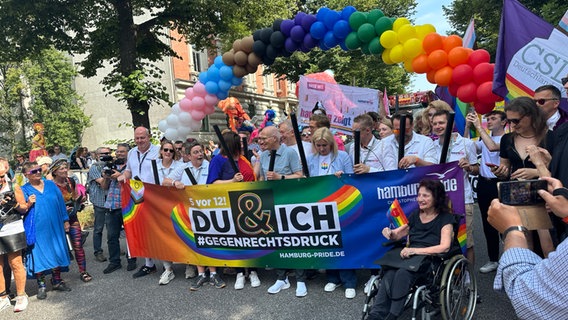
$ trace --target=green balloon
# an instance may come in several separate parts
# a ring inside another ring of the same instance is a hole
[[[361,25],[357,31],[357,35],[358,35],[360,41],[366,43],[370,42],[376,35],[374,26],[369,23],[363,23],[365,24]]]
[[[348,49],[353,50],[354,50],[360,47],[361,46],[361,42],[358,37],[357,34],[357,32],[350,32],[346,38],[345,40],[345,44]]]
[[[380,37],[384,31],[392,30],[393,26],[393,22],[390,18],[386,17],[381,17],[376,21],[375,26],[375,30],[376,34]]]
[[[381,10],[377,9],[374,9],[370,11],[367,16],[367,22],[373,25],[375,25],[376,21],[382,17],[384,16],[384,14]]]
[[[369,49],[369,44],[367,43],[365,43],[361,45],[361,50],[364,54],[368,55],[372,54],[371,53]]]
[[[384,49],[380,43],[380,41],[378,37],[373,38],[369,44],[369,50],[372,54],[376,55],[381,54],[384,50]]]
[[[367,22],[366,14],[362,12],[358,11],[357,11],[353,13],[352,13],[349,19],[349,24],[352,30],[358,30],[360,26]]]

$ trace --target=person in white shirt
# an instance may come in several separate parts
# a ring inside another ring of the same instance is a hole
[[[295,136],[291,120],[286,120],[278,125],[278,129],[280,133],[281,137],[281,142],[287,146],[295,150],[299,158],[300,156],[298,145]],[[302,141],[302,145],[304,150],[304,153],[306,157],[312,153],[312,144],[309,142]]]
[[[349,154],[354,164],[353,170],[355,174],[361,174],[371,172],[375,172],[384,171],[385,169],[383,158],[379,148],[380,142],[373,134],[372,131],[374,127],[374,123],[371,117],[366,114],[362,114],[354,118],[353,129],[355,131],[359,130],[360,134],[360,163],[355,164],[354,158],[355,150],[354,152],[355,147],[352,142],[349,146]]]

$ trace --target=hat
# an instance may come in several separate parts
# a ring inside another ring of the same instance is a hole
[[[61,167],[63,166],[67,167],[67,165],[68,161],[65,159],[58,159],[49,166],[48,172],[51,173],[52,173],[57,170]]]
[[[51,165],[53,162],[53,160],[48,156],[41,156],[36,159],[37,164],[41,166],[45,164]]]

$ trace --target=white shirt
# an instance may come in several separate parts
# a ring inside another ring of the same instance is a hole
[[[386,170],[385,163],[383,157],[383,150],[381,150],[381,142],[373,136],[366,147],[361,147],[360,152],[360,162],[369,166],[370,168],[370,172],[377,172]],[[349,147],[349,154],[354,164],[355,164],[354,159],[354,143],[351,143]]]
[[[185,172],[185,169],[188,168],[196,180],[198,184],[206,184],[207,180],[208,174],[209,161],[204,159],[200,167],[194,167],[191,161],[189,162],[183,162],[173,170],[171,174],[167,177],[175,181],[180,181],[186,186],[191,186],[192,184],[188,176]]]
[[[143,153],[139,152],[137,146],[129,151],[126,169],[131,172],[131,178],[134,179],[134,177],[138,176],[142,182],[151,183],[155,183],[151,160],[158,159],[159,155],[160,147],[156,145],[151,144],[147,151]]]
[[[437,154],[434,142],[429,137],[413,132],[412,139],[404,146],[404,156],[416,156],[422,160],[436,164],[439,163],[439,157]],[[398,169],[398,141],[395,135],[393,134],[381,140],[381,154],[383,155],[385,164],[385,170],[394,170]],[[412,165],[411,168],[416,166]]]
[[[167,168],[163,166],[163,164],[162,159],[157,159],[157,163],[158,173],[160,184],[162,184],[164,179],[166,178],[175,171],[178,167],[182,165],[182,163],[178,161],[173,160],[169,167]]]
[[[312,144],[308,142],[304,141],[302,141],[302,143],[304,151],[306,158],[312,153]],[[291,146],[289,146],[289,147],[295,150],[298,155],[298,158],[301,159],[300,156],[298,145],[299,144],[295,144]]]
[[[490,151],[483,141],[481,139],[475,142],[476,149],[478,154],[481,153],[481,162],[479,172],[482,177],[490,179],[497,178],[492,172],[490,168],[485,163],[490,163],[498,165],[500,164],[500,159],[499,155],[500,151]],[[500,144],[501,139],[503,135],[499,136],[491,136],[491,138],[495,143]]]
[[[549,129],[550,130],[552,131],[554,127],[560,118],[560,114],[558,110],[556,110],[556,112],[549,118],[548,118],[546,122]]]

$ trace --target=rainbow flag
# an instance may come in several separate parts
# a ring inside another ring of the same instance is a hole
[[[387,217],[391,222],[394,225],[398,228],[406,224],[408,224],[408,220],[400,204],[397,199],[395,199],[389,208],[388,212],[387,213]]]

